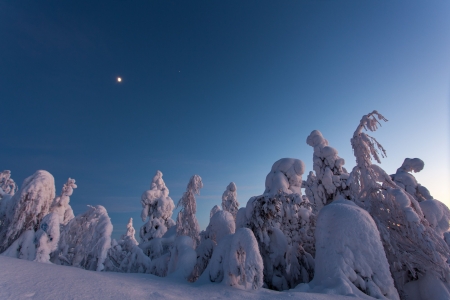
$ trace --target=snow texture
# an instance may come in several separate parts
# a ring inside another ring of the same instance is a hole
[[[210,219],[216,212],[221,211],[221,208],[217,205],[216,205],[211,209],[210,214]]]
[[[305,168],[304,164],[301,160],[290,158],[282,158],[274,163],[269,173],[266,177],[264,194],[270,195],[274,195],[281,191],[287,194],[296,193],[301,195],[302,180],[302,176],[304,172]]]
[[[162,176],[163,176],[162,172],[157,171],[152,181],[150,190],[145,191],[141,198],[141,203],[143,208],[141,215],[142,221],[146,223],[141,227],[140,232],[141,243],[149,241],[155,238],[161,238],[175,223],[171,217],[173,212],[174,206],[173,200],[169,196],[169,191],[164,182]]]
[[[107,252],[111,246],[111,235],[113,228],[109,217],[106,210],[103,206],[88,206],[88,210],[84,213],[75,217],[63,228],[60,235],[59,252],[53,261],[54,263],[78,267],[89,270],[103,271],[104,267],[104,262],[107,256]]]
[[[0,253],[4,251],[27,230],[37,231],[44,216],[48,214],[51,205],[55,196],[55,188],[54,179],[52,175],[46,171],[41,170],[36,172],[31,176],[25,179],[20,190],[7,202],[6,207],[2,207],[2,219],[0,229]]]
[[[340,198],[322,209],[317,217],[316,238],[316,263],[314,279],[308,284],[299,285],[299,290],[306,291],[353,296],[364,299],[400,299],[389,270],[389,265],[385,255],[378,230],[370,215],[350,201]]]
[[[194,241],[188,236],[177,236],[170,250],[170,259],[168,267],[168,276],[175,278],[187,280],[190,276],[194,269],[195,263],[196,265],[197,255],[194,249]]]
[[[190,180],[187,187],[186,192],[184,192],[182,197],[179,201],[177,207],[182,207],[177,217],[176,228],[177,236],[187,236],[191,237],[194,243],[194,249],[198,245],[200,240],[199,233],[200,232],[199,225],[197,219],[195,215],[196,211],[196,202],[195,195],[200,194],[200,190],[203,186],[201,177],[197,175],[193,175]]]
[[[74,179],[69,178],[63,187],[60,195],[54,199],[52,206],[50,209],[51,212],[55,212],[59,217],[59,222],[61,225],[65,225],[74,218],[74,214],[72,209],[69,203],[70,201],[70,197],[73,193],[73,189],[77,188],[77,186]]]
[[[233,217],[235,220],[239,207],[239,203],[237,200],[237,190],[236,186],[234,182],[231,182],[227,187],[225,191],[222,196],[222,209],[225,211],[230,212]]]
[[[50,213],[44,217],[41,223],[40,228],[36,233],[35,241],[37,242],[36,247],[36,256],[35,261],[40,262],[46,263],[50,263],[50,254],[54,252],[58,249],[58,245],[60,237],[60,222],[61,218],[59,214],[55,212]]]
[[[0,173],[0,199],[6,194],[12,196],[14,195],[18,188],[16,184],[12,178],[11,177],[11,171],[9,170],[5,170]]]

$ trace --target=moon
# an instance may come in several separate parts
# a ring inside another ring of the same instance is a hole
[[[117,82],[119,82],[119,84],[122,80],[122,78],[121,77],[117,77]]]

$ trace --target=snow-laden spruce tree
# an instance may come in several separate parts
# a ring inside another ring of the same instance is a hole
[[[70,201],[70,197],[73,193],[73,189],[77,188],[77,185],[75,183],[75,179],[68,178],[67,182],[64,184],[60,195],[54,199],[53,203],[49,211],[56,213],[59,217],[59,221],[61,225],[65,225],[74,218],[74,214],[72,209],[69,203]]]
[[[210,214],[210,218],[212,218],[212,217],[216,212],[221,211],[221,208],[217,205],[216,205],[211,209]]]
[[[237,190],[236,186],[234,182],[231,182],[227,187],[225,191],[222,196],[222,210],[227,211],[232,214],[233,218],[236,219],[236,217],[239,207],[239,203],[237,200]]]
[[[389,270],[389,267],[377,227],[369,214],[352,202],[340,197],[322,209],[317,217],[316,238],[316,262],[314,279],[308,284],[302,284],[297,288],[301,291],[351,296],[363,299],[388,299],[397,300],[399,297]]]
[[[314,270],[313,258],[314,254],[314,217],[311,205],[308,200],[303,198],[301,193],[302,175],[304,171],[304,165],[301,160],[289,158],[284,158],[275,162],[266,178],[266,188],[264,194],[260,196],[252,197],[248,202],[245,209],[245,218],[241,212],[237,216],[237,223],[241,226],[245,226],[251,229],[255,235],[264,264],[264,283],[269,288],[279,290],[287,289],[296,285],[301,282],[307,282],[312,279]]]
[[[222,238],[217,246],[214,250],[211,260],[206,269],[200,278],[198,282],[210,282],[223,283],[229,286],[237,286],[246,289],[257,289],[263,286],[263,262],[258,248],[258,244],[252,231],[247,228],[240,228],[233,234],[227,235]]]
[[[362,118],[351,140],[357,164],[353,169],[347,182],[351,188],[352,197],[357,204],[367,210],[374,220],[379,230],[395,285],[402,299],[409,299],[404,284],[412,283],[425,277],[432,278],[442,286],[448,286],[450,275],[449,267],[446,261],[450,254],[449,247],[425,219],[421,208],[418,202],[412,195],[396,184],[386,172],[377,165],[372,164],[371,160],[373,159],[380,163],[380,155],[385,156],[385,149],[373,138],[366,134],[363,130],[376,131],[379,120],[388,121],[375,110]],[[450,294],[444,289],[444,293],[450,298]]]
[[[152,181],[150,190],[144,192],[141,198],[142,210],[141,217],[143,222],[147,222],[140,228],[140,232],[141,244],[156,238],[160,238],[176,223],[171,219],[174,207],[174,202],[169,196],[169,190],[166,186],[162,178],[163,174],[159,171],[157,171]]]
[[[198,223],[197,219],[195,215],[196,211],[196,202],[195,195],[200,194],[200,190],[203,186],[201,177],[197,175],[193,175],[190,179],[187,188],[182,197],[179,201],[177,207],[181,207],[181,210],[178,214],[176,224],[176,228],[177,236],[187,236],[191,237],[194,243],[194,249],[198,245],[200,240],[199,233],[200,232]]]
[[[83,269],[101,271],[104,269],[104,264],[108,251],[111,246],[111,235],[113,228],[112,224],[106,210],[103,206],[88,206],[88,210],[85,213],[78,215],[62,228],[60,238],[58,250],[52,261],[57,264],[79,267]]]
[[[9,170],[5,170],[0,173],[0,200],[6,194],[13,196],[16,191],[17,191],[18,187],[17,187],[15,182],[14,181],[11,177],[11,171]]]
[[[138,243],[135,237],[135,230],[133,226],[133,220],[131,217],[127,225],[127,231],[124,235],[123,234],[118,242],[114,238],[111,243],[111,247],[108,251],[108,254],[104,264],[105,266],[105,271],[121,272],[126,273],[145,273],[149,272],[151,261],[149,257],[145,255],[141,248],[138,247]]]
[[[41,170],[36,172],[31,176],[25,179],[20,189],[8,202],[2,213],[2,218],[0,229],[0,253],[3,252],[17,240],[21,241],[14,244],[15,249],[10,249],[9,253],[13,252],[17,253],[17,257],[21,257],[21,248],[26,245],[34,244],[34,233],[40,228],[40,224],[42,220],[48,213],[51,205],[55,196],[55,188],[54,179],[52,175],[46,171]],[[28,259],[35,259],[28,256]]]
[[[345,163],[344,159],[339,157],[336,149],[330,146],[320,131],[314,130],[307,138],[307,144],[314,148],[313,161],[313,168],[314,172],[310,172],[306,181],[303,181],[303,187],[305,188],[305,192],[312,205],[316,214],[324,205],[331,203],[336,196],[341,195],[348,198],[350,195],[349,189],[346,183],[349,176],[348,172],[343,166]]]
[[[211,258],[214,249],[221,240],[226,236],[235,233],[235,222],[232,214],[227,211],[220,210],[213,214],[207,227],[206,230],[200,233],[200,243],[196,249],[197,259],[194,269],[190,277],[189,276],[189,281],[196,281],[206,268]]]

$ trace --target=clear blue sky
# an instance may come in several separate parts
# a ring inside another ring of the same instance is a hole
[[[450,89],[450,1],[62,1],[0,1],[0,169],[10,169],[18,184],[38,169],[46,169],[54,175],[58,193],[68,177],[76,178],[78,186],[70,200],[76,214],[84,212],[87,204],[106,206],[113,223],[115,237],[124,232],[128,218],[133,216],[136,230],[140,228],[140,195],[147,189],[156,170],[161,170],[173,201],[177,204],[192,174],[203,177],[204,187],[198,199],[198,218],[202,229],[207,226],[210,208],[221,203],[221,195],[231,180],[237,184],[239,202],[244,206],[250,197],[263,193],[265,177],[274,162],[283,157],[299,158],[305,162],[308,171],[312,169],[312,149],[306,143],[306,138],[313,129],[319,129],[346,161],[346,168],[351,169],[355,163],[350,144],[350,139],[362,115],[376,109],[390,120],[374,135],[387,150],[388,156],[381,166],[389,173],[393,173],[406,157],[419,157],[425,161],[425,169],[415,177],[438,199],[450,205],[449,115]],[[124,78],[120,85],[116,81],[117,76]]]

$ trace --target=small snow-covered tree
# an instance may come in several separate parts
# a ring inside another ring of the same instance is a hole
[[[173,212],[174,206],[173,200],[169,196],[169,190],[166,186],[162,178],[163,174],[159,171],[157,171],[152,181],[150,190],[145,191],[141,198],[142,210],[141,217],[143,222],[147,222],[141,227],[140,231],[141,243],[144,243],[155,238],[161,238],[175,223],[171,217]]]
[[[252,231],[247,228],[240,228],[233,234],[223,237],[215,249],[210,262],[200,280],[208,282],[221,282],[230,286],[238,286],[245,289],[257,289],[263,286],[263,261],[259,252],[258,244]]]
[[[58,249],[58,245],[60,236],[60,216],[57,212],[53,212],[46,215],[41,222],[40,228],[36,233],[35,237],[36,245],[36,256],[35,261],[39,262],[50,263],[50,255]]]
[[[0,228],[0,253],[4,251],[25,232],[31,230],[35,232],[40,228],[40,224],[42,220],[48,213],[51,205],[55,196],[55,190],[54,179],[52,175],[46,171],[40,170],[31,176],[25,179],[20,190],[9,200],[6,209],[2,213],[2,220]],[[31,236],[29,233],[27,236]]]
[[[67,182],[65,183],[63,187],[60,195],[54,199],[53,203],[50,209],[51,212],[55,212],[59,217],[59,222],[61,225],[65,225],[74,218],[74,214],[72,209],[69,203],[70,201],[70,197],[73,193],[73,189],[77,188],[77,185],[75,183],[75,179],[68,178]]]
[[[380,120],[388,121],[375,110],[362,118],[351,140],[357,164],[352,171],[348,181],[354,201],[369,212],[378,227],[396,287],[401,297],[406,299],[405,284],[415,281],[424,276],[440,280],[444,285],[448,285],[448,278],[450,278],[449,267],[446,261],[450,254],[450,249],[440,236],[430,226],[424,217],[422,210],[417,200],[395,182],[391,178],[382,168],[371,163],[372,158],[380,164],[380,155],[385,156],[385,150],[376,140],[365,133],[363,129],[375,131]],[[444,292],[450,297],[450,292]]]
[[[314,148],[313,161],[313,167],[315,174],[311,171],[309,174],[306,181],[303,181],[303,187],[305,188],[305,192],[309,200],[313,205],[315,214],[325,205],[331,203],[336,196],[341,195],[347,197],[351,196],[346,182],[349,176],[348,172],[343,166],[345,163],[344,159],[339,157],[336,149],[330,146],[320,131],[314,130],[307,138],[307,144]]]
[[[378,230],[371,216],[352,202],[341,197],[322,209],[317,217],[316,238],[317,247],[315,275],[312,281],[298,287],[301,291],[352,296],[364,299],[387,299],[398,300],[399,296],[395,288]]]
[[[104,264],[108,251],[111,246],[111,235],[113,228],[109,217],[106,210],[103,206],[88,206],[88,210],[84,213],[75,217],[67,225],[63,227],[60,235],[59,250],[52,262],[59,264],[79,267],[83,269],[101,271],[104,269]]]
[[[211,209],[210,214],[210,218],[212,218],[212,217],[216,212],[221,211],[221,208],[217,205],[216,205]]]
[[[145,255],[141,248],[138,247],[138,243],[135,238],[135,230],[133,226],[133,220],[131,217],[127,225],[127,232],[123,235],[119,241],[112,239],[111,247],[108,251],[108,254],[104,264],[105,266],[105,271],[110,271],[128,273],[144,273],[149,272],[151,263],[151,261],[149,257]]]
[[[200,190],[203,186],[201,177],[197,175],[193,175],[190,180],[187,187],[186,192],[184,192],[182,197],[179,201],[177,207],[181,207],[181,211],[179,212],[177,217],[176,228],[177,236],[181,236],[183,235],[191,237],[194,243],[194,249],[199,243],[199,227],[197,219],[195,215],[196,211],[196,202],[195,195],[200,194]]]
[[[11,177],[11,171],[9,170],[5,170],[0,173],[0,198],[1,200],[5,193],[6,194],[13,196],[16,191],[17,191],[18,187],[17,187],[15,182],[14,181]]]
[[[236,219],[236,217],[239,207],[239,203],[237,200],[237,190],[236,186],[234,182],[231,182],[227,187],[225,191],[222,196],[222,209],[231,213],[234,219]]]

